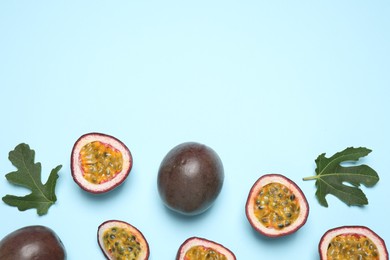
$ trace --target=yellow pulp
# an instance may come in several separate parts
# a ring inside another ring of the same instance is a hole
[[[109,145],[103,143],[99,141],[94,141],[87,144],[81,148],[80,153],[80,160],[84,178],[91,183],[98,184],[106,182],[114,178],[122,169],[123,164],[123,160],[122,153],[118,150]]]
[[[268,228],[281,229],[290,225],[297,219],[300,211],[300,206],[298,201],[292,191],[282,184],[278,183],[269,183],[260,190],[258,195],[255,199],[254,210],[254,214],[263,225]]]
[[[184,260],[227,260],[226,256],[216,251],[211,248],[209,248],[202,246],[193,246],[186,252]]]
[[[329,245],[327,252],[327,256],[329,260],[349,259],[360,260],[375,260],[379,259],[377,247],[373,244],[371,240],[364,236],[351,234],[344,235],[339,235],[332,239]]]
[[[141,246],[134,235],[127,229],[117,227],[113,227],[108,230],[104,232],[103,237],[104,245],[105,249],[109,252],[112,259],[119,260],[137,260],[141,251]]]

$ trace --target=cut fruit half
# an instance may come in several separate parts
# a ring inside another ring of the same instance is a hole
[[[280,174],[267,174],[259,178],[252,187],[249,193],[246,204],[246,215],[249,222],[256,231],[268,237],[278,237],[288,235],[294,233],[304,225],[308,217],[309,207],[305,196],[299,187],[290,179]]]
[[[107,259],[112,260],[118,259],[145,260],[149,259],[149,246],[146,239],[141,232],[137,228],[126,222],[119,220],[109,220],[102,223],[98,228],[97,239],[98,237],[98,243],[103,253]]]
[[[110,191],[120,185],[128,176],[132,167],[133,160],[130,151],[124,143],[112,136],[100,133],[89,133],[80,137],[75,143],[72,150],[71,159],[71,170],[74,181],[84,190],[93,193],[102,193]]]
[[[184,241],[178,250],[176,260],[206,260],[210,259],[217,260],[236,260],[234,253],[227,248],[220,244],[210,240],[203,238],[195,237],[191,237]]]
[[[328,230],[322,237],[319,244],[319,251],[321,260],[342,259],[359,259],[382,260],[389,260],[388,253],[384,240],[373,231],[365,226],[343,226]]]

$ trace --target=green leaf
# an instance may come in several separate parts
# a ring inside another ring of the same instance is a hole
[[[341,163],[356,162],[361,158],[366,156],[372,151],[364,147],[355,148],[353,147],[349,147],[342,151],[335,154],[329,158],[325,157],[325,153],[319,155],[315,161],[317,166],[315,170],[317,176],[314,176],[303,178],[303,180],[316,180],[315,186],[317,187],[316,196],[319,202],[322,206],[329,207],[325,197],[327,194],[331,194],[335,196],[345,203],[350,206],[362,206],[368,204],[368,199],[359,187],[362,184],[367,187],[372,187],[379,181],[379,177],[375,170],[366,165],[359,165],[343,166]],[[351,185],[346,185],[348,183]]]
[[[58,177],[58,173],[62,166],[63,165],[59,165],[52,170],[46,183],[44,185],[41,180],[41,166],[40,162],[34,163],[35,155],[35,151],[31,149],[27,144],[21,143],[15,147],[15,149],[9,153],[9,159],[13,165],[18,169],[16,171],[6,174],[6,178],[10,183],[30,189],[31,193],[25,196],[6,195],[1,199],[8,205],[17,207],[21,211],[23,211],[34,208],[37,210],[37,214],[41,216],[47,213],[50,206],[54,204],[57,200],[55,193],[55,188]]]

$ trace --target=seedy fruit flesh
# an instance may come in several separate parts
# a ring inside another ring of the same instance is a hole
[[[111,220],[103,223],[99,226],[98,231],[98,242],[101,249],[107,259],[121,259],[125,260],[129,259],[140,260],[148,259],[149,255],[149,247],[147,242],[145,238],[140,231],[133,226],[125,222],[117,220]]]
[[[227,260],[227,257],[223,254],[216,251],[214,249],[202,246],[192,246],[186,253],[184,259],[189,260],[199,260],[208,259],[223,260]]]
[[[309,207],[306,199],[303,193],[297,185],[293,181],[282,175],[278,174],[267,174],[259,178],[252,187],[249,193],[246,205],[246,215],[250,223],[255,230],[264,235],[271,237],[277,237],[287,235],[295,232],[304,225],[308,217]]]
[[[180,247],[177,253],[176,260],[207,260],[211,259],[216,260],[236,260],[234,253],[227,248],[220,244],[210,240],[203,238],[195,237],[191,237],[184,241]]]
[[[60,239],[52,229],[44,226],[27,226],[14,231],[7,235],[0,242],[0,259],[3,260],[45,260],[49,259],[54,260],[62,260],[66,259],[66,251]]]
[[[328,230],[322,237],[319,244],[319,249],[321,260],[342,259],[353,259],[388,260],[388,252],[384,240],[381,238],[374,232],[368,228],[363,226],[344,226]]]
[[[121,152],[110,145],[99,141],[94,141],[89,143],[88,143],[81,148],[80,155],[81,166],[83,171],[83,177],[88,181],[95,184],[100,184],[111,180],[122,170],[123,166],[123,157]]]
[[[170,209],[176,212],[186,215],[194,215],[202,213],[211,207],[211,206],[217,198],[222,188],[224,179],[224,171],[222,162],[216,152],[209,147],[205,145],[193,142],[187,142],[178,145],[171,149],[164,158],[161,163],[158,172],[158,177],[157,182],[159,194],[165,205]]]
[[[342,234],[344,235],[339,235],[333,238],[330,243],[327,251],[327,255],[328,259],[337,258],[341,258],[345,259],[352,256],[362,259],[365,257],[372,259],[378,259],[378,250],[377,248],[370,239],[364,236],[357,235],[353,234]]]
[[[76,141],[72,150],[71,161],[71,166],[72,176],[75,182],[83,189],[92,193],[103,193],[112,190],[121,184],[128,176],[132,167],[132,156],[127,146],[115,137],[100,133],[89,133],[82,136]]]
[[[259,221],[266,227],[276,229],[282,229],[290,225],[295,222],[298,217],[300,212],[300,208],[299,203],[296,199],[292,191],[285,186],[279,183],[271,183],[264,186],[260,191],[255,199],[256,201],[254,207],[254,213]]]

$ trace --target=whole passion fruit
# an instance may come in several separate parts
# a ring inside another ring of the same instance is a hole
[[[176,260],[206,260],[210,259],[217,260],[236,260],[234,253],[227,248],[220,244],[210,240],[203,238],[195,237],[191,237],[184,241],[180,247],[177,253]]]
[[[251,225],[255,230],[264,235],[270,237],[278,237],[288,235],[295,232],[305,224],[309,213],[309,207],[305,195],[297,185],[291,179],[279,174],[266,174],[259,178],[252,187],[249,193],[246,204],[246,216]]]
[[[221,159],[214,150],[207,146],[196,142],[187,142],[178,145],[168,152],[162,161],[158,173],[158,190],[161,198],[167,207],[174,211],[187,215],[194,215],[199,214],[207,210],[214,202],[218,196],[222,188],[224,179],[224,171]]]
[[[146,239],[140,231],[135,227],[130,224],[120,220],[109,220],[102,223],[98,228],[97,237],[99,245],[103,253],[107,259],[111,260],[118,259],[141,260],[147,260],[149,257],[149,246]]]
[[[62,260],[66,259],[66,252],[63,244],[60,239],[54,231],[48,227],[36,225],[38,226],[27,226],[19,229],[5,236],[0,242],[0,260],[46,260],[48,259],[53,260]]]
[[[322,237],[319,244],[319,252],[321,260],[342,259],[364,259],[387,260],[389,259],[388,252],[384,240],[373,231],[365,226],[342,226],[328,230]]]
[[[133,160],[130,151],[124,143],[112,136],[100,133],[87,133],[89,134],[82,135],[75,143],[72,150],[71,159],[71,172],[74,180],[82,189],[91,193],[102,193],[110,191],[120,185],[128,176],[132,167]]]

